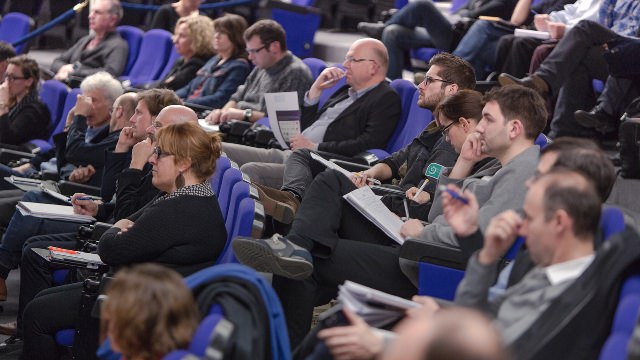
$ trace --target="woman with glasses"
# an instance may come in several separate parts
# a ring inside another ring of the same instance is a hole
[[[212,57],[215,52],[213,44],[213,21],[204,15],[196,15],[180,18],[175,27],[175,33],[173,37],[173,42],[176,50],[180,57],[175,62],[169,72],[164,79],[147,84],[143,87],[150,88],[161,87],[176,90],[185,86],[195,77],[198,70]]]
[[[244,83],[250,71],[250,67],[247,58],[243,34],[247,27],[245,19],[240,16],[232,14],[228,14],[213,21],[213,46],[217,54],[206,63],[197,73],[195,78],[184,87],[176,91],[177,95],[187,103],[195,104],[213,108],[222,108],[239,86]]]
[[[98,247],[98,253],[103,262],[115,268],[140,263],[152,262],[173,269],[184,277],[214,264],[224,248],[227,238],[225,225],[217,199],[208,182],[214,171],[216,162],[221,153],[220,138],[215,134],[207,134],[196,123],[184,123],[165,126],[157,131],[155,149],[148,162],[152,165],[152,183],[162,193],[140,210],[129,217],[118,221],[102,235]],[[58,355],[54,337],[57,329],[76,328],[82,290],[82,282],[46,289],[50,280],[30,275],[44,271],[40,266],[50,266],[38,263],[34,258],[24,257],[23,265],[25,277],[21,279],[20,309],[24,309],[23,316],[18,318],[18,336],[24,339],[22,359],[57,359]]]
[[[39,69],[36,61],[23,54],[8,60],[8,66],[2,83],[0,87],[0,143],[20,146],[33,139],[47,139],[51,131],[51,117],[48,108],[39,98],[38,90],[39,80]]]

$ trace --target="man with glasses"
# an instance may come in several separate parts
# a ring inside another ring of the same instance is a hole
[[[301,134],[294,136],[290,139],[291,150],[259,149],[241,145],[224,143],[223,148],[229,158],[238,163],[243,171],[256,183],[273,188],[280,188],[283,182],[284,164],[292,153],[303,151],[298,158],[301,165],[290,170],[291,176],[296,178],[305,177],[311,160],[310,150],[350,157],[368,149],[384,147],[395,129],[401,115],[401,106],[399,97],[385,80],[387,62],[387,53],[383,43],[374,39],[361,39],[352,44],[343,63],[344,70],[338,67],[329,67],[320,74],[304,96],[304,105],[301,110]],[[335,92],[321,108],[318,104],[322,93],[343,77],[347,84]],[[299,201],[292,193],[283,193],[292,207]],[[267,206],[267,212],[271,216],[271,208]]]
[[[76,85],[85,77],[100,71],[105,71],[116,77],[124,71],[128,56],[128,44],[117,32],[116,28],[123,15],[123,10],[119,0],[98,0],[92,4],[89,16],[89,24],[90,34],[82,38],[73,46],[54,60],[51,66],[51,71],[55,74],[54,79],[69,82]]]
[[[313,81],[308,67],[287,49],[285,30],[276,22],[272,20],[260,20],[248,28],[244,33],[249,61],[250,59],[255,67],[248,77],[245,83],[239,87],[222,109],[215,109],[205,119],[210,123],[215,124],[227,122],[233,120],[242,120],[254,122],[266,116],[266,106],[264,98],[265,93],[297,91],[300,104],[302,101],[302,97]]]

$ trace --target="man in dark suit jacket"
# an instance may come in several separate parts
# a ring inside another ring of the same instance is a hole
[[[335,67],[326,68],[318,77],[305,96],[301,117],[302,133],[288,139],[292,150],[306,149],[338,154],[349,157],[368,149],[384,147],[395,129],[401,113],[400,98],[385,80],[388,58],[386,49],[380,41],[373,39],[360,39],[351,46],[343,63],[345,70]],[[293,151],[288,150],[260,149],[234,144],[224,143],[223,148],[229,158],[238,163],[254,182],[276,188],[281,186],[285,162]],[[321,93],[332,86],[342,77],[346,77],[347,86],[340,89],[319,109],[318,103]]]

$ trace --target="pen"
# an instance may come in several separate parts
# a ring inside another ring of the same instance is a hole
[[[378,185],[382,185],[382,183],[378,180],[374,178],[367,178],[366,181],[368,181],[374,184]],[[362,177],[360,178],[365,177],[360,173],[356,173],[355,176]]]
[[[422,192],[429,181],[429,179],[424,179],[424,181],[416,193],[413,197],[412,200],[417,198],[418,195]]]
[[[444,185],[440,185],[439,188],[441,191],[449,193],[452,197],[453,198],[461,202],[466,205],[469,203],[468,199],[462,196],[455,191],[452,190],[448,188]]]
[[[79,197],[74,200],[95,200],[94,198],[90,197]],[[69,201],[73,200],[72,199],[72,197],[68,197]]]
[[[327,86],[340,80],[344,75],[337,78],[330,79],[326,81],[319,85],[323,87],[326,86]]]

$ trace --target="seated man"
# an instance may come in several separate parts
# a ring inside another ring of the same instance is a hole
[[[444,16],[432,1],[426,0],[411,1],[397,12],[384,24],[359,23],[358,29],[373,37],[381,39],[389,51],[389,69],[387,74],[390,79],[402,78],[402,71],[404,67],[404,61],[405,51],[413,48],[426,47],[433,47],[447,51],[451,51],[457,44],[458,36],[464,35],[465,21],[459,21],[465,18],[474,19],[481,15],[508,18],[515,6],[517,1],[513,0],[470,0],[449,19]]]
[[[507,74],[501,74],[499,80],[502,85],[511,84],[519,84],[533,88],[545,96],[549,95],[558,97],[553,118],[550,124],[550,137],[570,136],[591,137],[596,133],[592,130],[582,127],[575,121],[574,114],[576,110],[588,110],[593,106],[594,98],[591,84],[593,78],[603,80],[608,76],[606,63],[602,55],[604,51],[603,45],[609,41],[621,36],[635,35],[640,27],[640,2],[620,0],[615,3],[614,11],[609,20],[603,25],[590,21],[581,21],[564,36],[549,56],[542,63],[539,69],[529,76],[522,79],[516,78]]]
[[[539,16],[539,14],[547,14],[554,11],[559,10],[565,5],[571,4],[575,0],[554,0],[542,1],[534,5],[530,0],[519,0],[510,18],[508,24],[501,22],[486,20],[479,20],[474,23],[464,36],[452,54],[459,56],[473,64],[477,79],[481,80],[485,79],[487,72],[487,68],[493,68],[495,63],[495,56],[497,45],[502,36],[513,34],[515,27],[524,28],[532,28],[534,24],[534,16]]]
[[[0,75],[3,79],[8,66],[8,60],[16,56],[16,52],[12,45],[4,41],[0,41]]]
[[[55,73],[54,79],[77,84],[85,77],[100,71],[105,71],[116,77],[124,71],[128,56],[128,43],[121,38],[116,28],[123,15],[123,9],[118,0],[99,0],[92,3],[89,15],[89,24],[90,34],[82,38],[66,51],[55,59],[51,66],[51,71]]]
[[[373,39],[361,39],[352,44],[344,61],[345,71],[335,67],[327,68],[321,73],[305,95],[305,104],[301,111],[301,122],[302,134],[290,138],[292,150],[303,149],[317,150],[349,157],[367,149],[384,147],[394,131],[401,115],[401,106],[399,97],[385,80],[388,59],[386,50],[380,41]],[[272,187],[279,188],[282,183],[283,165],[292,152],[291,150],[263,149],[228,143],[224,143],[223,148],[228,157],[240,165],[242,170],[255,182]],[[347,85],[340,89],[329,98],[322,108],[318,107],[319,98],[323,91],[331,86],[344,75]]]
[[[394,294],[407,297],[415,293],[416,288],[401,272],[398,263],[399,247],[393,240],[360,216],[344,221],[342,214],[345,204],[340,196],[356,189],[349,179],[334,171],[326,171],[317,176],[309,188],[297,213],[287,238],[277,235],[267,241],[248,238],[235,238],[232,244],[237,257],[240,261],[260,270],[274,273],[273,285],[279,295],[285,311],[292,343],[297,344],[308,331],[314,306],[335,296],[338,285],[350,280]],[[460,175],[461,180],[455,180],[476,193],[481,204],[480,225],[484,229],[492,217],[506,209],[521,207],[525,192],[524,182],[533,175],[540,150],[533,142],[546,125],[546,110],[541,97],[532,90],[517,86],[493,90],[485,95],[483,117],[463,146],[458,161],[449,177],[441,175],[438,181],[448,183]],[[400,235],[456,245],[455,235],[441,217],[425,227],[419,220],[410,220],[403,225]],[[503,166],[490,180],[482,178],[466,178],[475,164],[487,156],[494,156]],[[438,191],[430,212],[430,217],[438,212]],[[330,208],[337,211],[328,212]]]
[[[616,261],[615,257],[595,261],[594,240],[600,216],[601,202],[592,182],[582,174],[563,168],[557,168],[532,181],[526,197],[522,216],[510,209],[493,218],[485,233],[483,247],[471,257],[463,280],[458,289],[455,301],[457,305],[476,308],[483,311],[493,318],[504,345],[511,346],[531,328],[545,322],[562,321],[562,317],[547,315],[546,311],[560,303],[565,294],[575,292],[574,282],[589,280],[588,268]],[[518,236],[524,236],[536,266],[518,284],[513,286],[501,297],[488,301],[488,291],[495,278],[496,264]],[[386,332],[382,338],[379,331],[374,332],[356,316],[352,315],[351,325],[319,331],[318,335],[333,352],[339,348],[352,349],[362,345],[361,339],[369,339],[368,347],[382,352],[384,346],[395,342],[408,344],[399,337],[409,335],[399,326],[402,336]],[[416,312],[422,313],[422,321],[430,322],[440,311],[434,311],[438,306],[432,299],[416,296],[414,300],[422,304],[423,309],[409,311],[409,317],[413,317]],[[344,341],[337,341],[337,336],[342,336]],[[585,336],[587,342],[594,340]],[[519,354],[516,347],[515,356]]]
[[[578,0],[571,4],[566,4],[562,10],[546,13],[539,13],[534,16],[534,22],[535,30],[548,32],[551,39],[556,40],[561,39],[568,30],[582,20],[588,20],[597,21],[600,7],[603,2],[602,0]],[[495,61],[495,68],[497,72],[503,72],[511,74],[518,77],[525,76],[529,71],[533,54],[535,49],[545,41],[530,37],[517,37],[513,34],[509,34],[501,37],[493,54]],[[547,44],[549,47],[554,45]]]
[[[302,101],[302,97],[313,81],[308,67],[287,49],[285,30],[276,22],[272,20],[260,20],[248,28],[244,33],[244,38],[246,42],[248,57],[255,67],[249,75],[245,83],[239,87],[222,109],[215,109],[205,118],[208,122],[214,124],[227,122],[233,120],[242,120],[254,122],[266,116],[266,106],[263,93],[297,91],[300,104]]]

